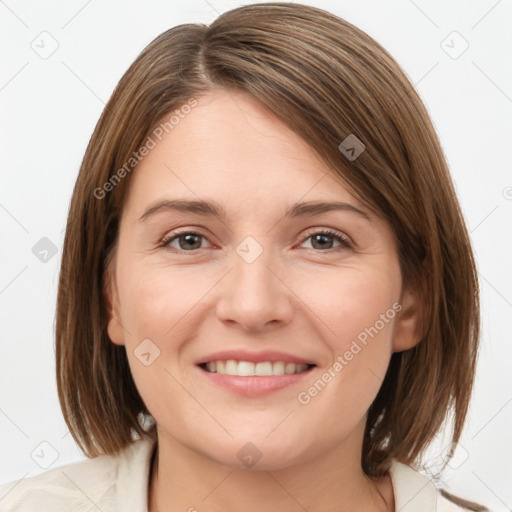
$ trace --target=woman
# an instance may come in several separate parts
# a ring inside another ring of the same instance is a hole
[[[472,389],[479,336],[478,280],[469,238],[442,150],[426,110],[400,67],[380,45],[354,26],[322,10],[298,4],[252,4],[225,13],[210,25],[180,25],[160,35],[141,53],[119,82],[90,140],[73,193],[63,251],[57,307],[56,349],[59,398],[69,429],[88,459],[0,488],[3,510],[202,510],[413,511],[484,509],[442,493],[416,469],[423,453],[449,413],[454,413],[453,444],[460,438]]]

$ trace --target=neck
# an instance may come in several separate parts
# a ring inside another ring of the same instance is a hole
[[[389,476],[372,480],[363,473],[360,461],[361,443],[353,443],[354,439],[348,439],[341,445],[331,449],[317,457],[283,469],[271,470],[240,469],[221,464],[203,454],[190,449],[168,435],[159,431],[157,445],[151,466],[148,493],[148,512],[165,512],[171,510],[179,510],[195,512],[207,509],[216,512],[235,512],[241,510],[248,512],[258,512],[262,510],[279,510],[283,512],[293,512],[304,510],[311,512],[353,512],[364,511],[369,512],[394,511],[394,503],[392,487]]]

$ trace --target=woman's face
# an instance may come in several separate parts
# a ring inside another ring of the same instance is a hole
[[[158,426],[159,438],[166,437],[220,463],[242,467],[257,463],[260,469],[288,467],[350,442],[358,451],[368,408],[381,386],[392,352],[409,348],[416,343],[417,302],[414,295],[403,292],[396,245],[390,227],[355,199],[299,137],[247,95],[219,90],[196,99],[200,102],[158,141],[135,169],[123,212],[109,295],[112,311],[107,331],[113,343],[125,345],[131,370],[140,394]],[[310,207],[317,203],[341,203],[339,208]]]

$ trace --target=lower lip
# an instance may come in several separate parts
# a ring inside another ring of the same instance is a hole
[[[199,371],[201,372],[215,384],[230,390],[231,391],[242,395],[253,396],[265,395],[270,393],[298,383],[311,373],[314,368],[314,366],[300,373],[292,374],[286,374],[278,376],[236,376],[214,373],[209,372],[198,366]]]

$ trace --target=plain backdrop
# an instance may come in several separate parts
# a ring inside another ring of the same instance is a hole
[[[160,33],[180,23],[210,23],[222,12],[244,4],[236,1],[206,0],[128,2],[116,0],[26,1],[0,0],[0,130],[0,328],[0,484],[85,458],[66,428],[58,401],[55,382],[54,317],[61,249],[70,197],[84,151],[101,112],[121,76],[143,48]],[[512,509],[511,429],[512,425],[512,270],[512,63],[512,0],[483,0],[478,2],[409,0],[319,1],[303,2],[328,10],[364,30],[386,48],[405,70],[427,106],[447,157],[478,259],[482,305],[482,346],[477,372],[477,380],[466,429],[453,461],[442,474],[442,482],[454,492],[479,501],[499,512]],[[440,435],[426,456],[425,473],[435,476],[446,447],[446,435]]]

